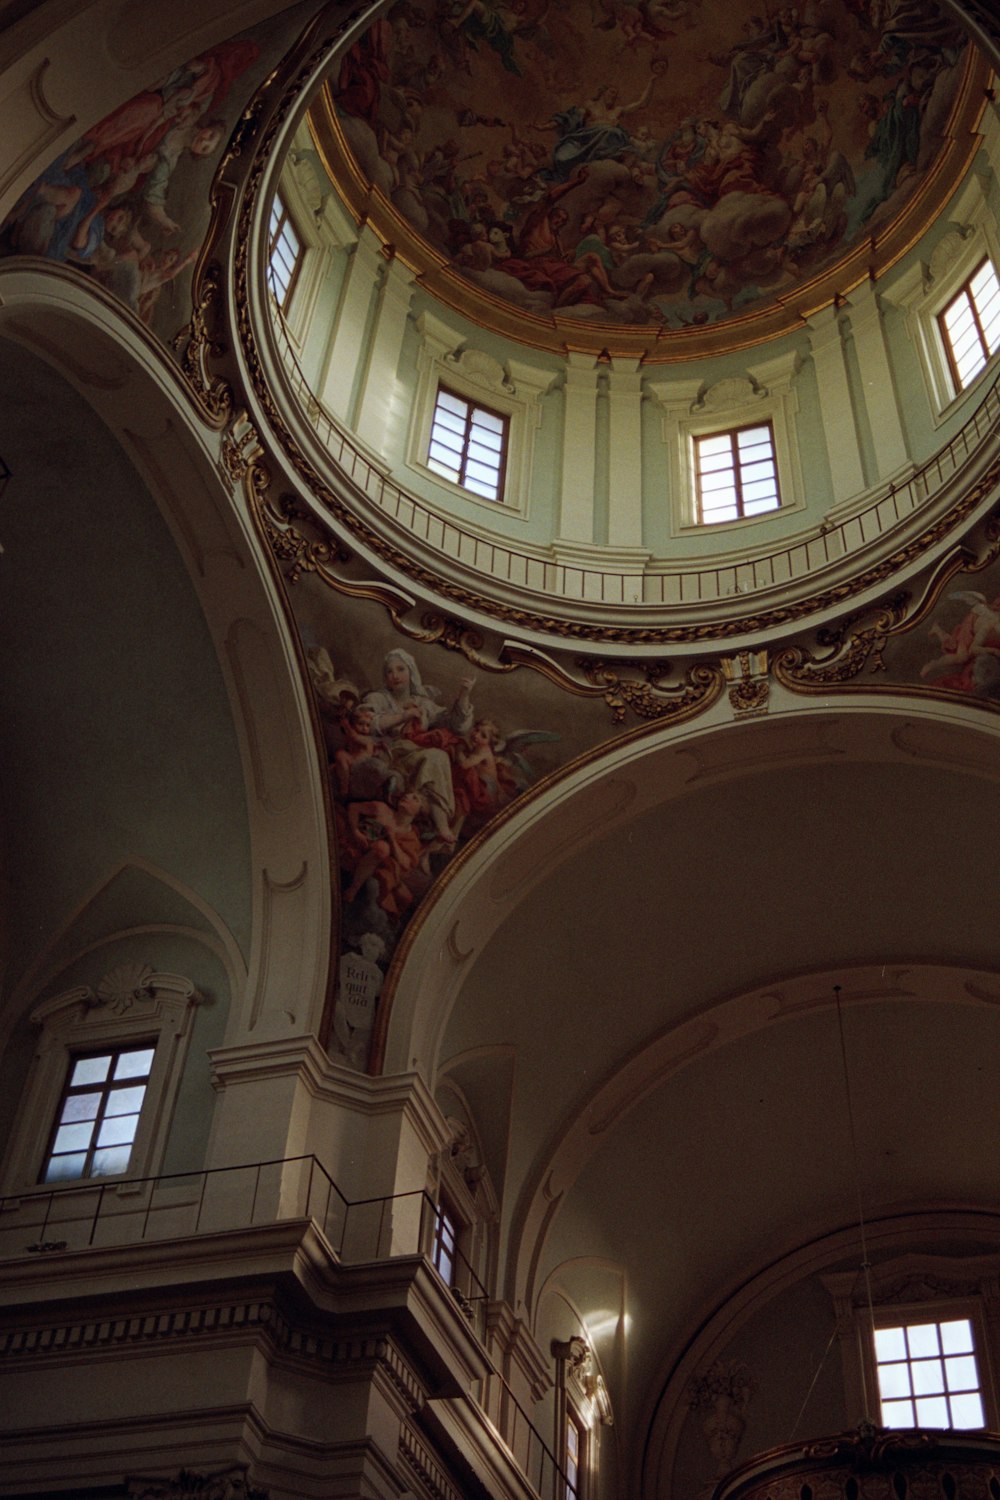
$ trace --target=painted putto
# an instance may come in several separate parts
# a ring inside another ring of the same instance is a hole
[[[345,142],[367,180],[382,191],[405,220],[467,280],[525,312],[584,320],[682,327],[707,324],[769,301],[835,264],[850,248],[889,223],[914,196],[945,139],[961,83],[964,37],[925,0],[791,0],[776,8],[741,0],[723,6],[697,0],[402,0],[345,55],[331,77],[331,94]]]

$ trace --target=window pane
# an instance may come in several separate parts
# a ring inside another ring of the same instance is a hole
[[[123,1173],[127,1170],[131,1153],[131,1144],[100,1150],[95,1153],[91,1176],[96,1177]]]
[[[464,421],[468,414],[470,404],[448,391],[441,389],[438,394],[436,405],[436,411],[443,411],[458,414]]]
[[[951,1397],[950,1402],[953,1427],[960,1429],[980,1428],[985,1426],[985,1418],[980,1395],[970,1393]]]
[[[884,1402],[882,1406],[883,1425],[889,1428],[903,1428],[915,1426],[912,1402],[908,1401],[895,1401],[893,1402]]]
[[[82,1178],[86,1162],[86,1153],[77,1153],[72,1155],[53,1157],[48,1164],[43,1180],[48,1183]]]
[[[146,1089],[145,1083],[133,1087],[111,1090],[105,1112],[106,1117],[137,1113],[141,1107]]]
[[[84,1151],[90,1146],[94,1127],[93,1122],[63,1125],[57,1131],[52,1151],[59,1153],[74,1151]]]
[[[875,1333],[875,1343],[876,1357],[879,1362],[905,1359],[906,1351],[904,1330],[900,1327],[877,1329]]]
[[[434,433],[448,432],[455,434],[460,441],[464,441],[464,437],[467,425],[464,416],[444,409],[435,414],[433,428]]]
[[[119,1080],[146,1076],[150,1072],[155,1048],[147,1048],[123,1053],[120,1057],[114,1073],[115,1080]]]
[[[966,1319],[944,1322],[940,1326],[940,1335],[943,1350],[945,1354],[955,1354],[971,1352],[973,1348],[972,1328],[970,1320]]]
[[[948,1391],[964,1392],[977,1390],[979,1384],[975,1358],[970,1355],[965,1355],[945,1359],[945,1369]]]
[[[473,426],[482,428],[491,433],[502,434],[506,423],[500,415],[476,407],[472,421]]]
[[[888,1400],[909,1396],[911,1391],[909,1368],[906,1363],[880,1365],[878,1371],[880,1390],[883,1400]]]
[[[937,1325],[931,1322],[930,1324],[911,1325],[906,1328],[909,1351],[911,1358],[917,1358],[939,1354],[939,1345]]]
[[[697,438],[696,443],[699,455],[705,458],[715,455],[723,454],[732,460],[732,442],[729,434],[721,434],[713,437]]]
[[[98,1133],[97,1143],[100,1148],[126,1143],[130,1145],[134,1139],[138,1118],[138,1114],[105,1118]]]
[[[465,487],[474,493],[484,498],[494,500],[498,499],[498,485],[496,481],[490,483],[466,476]]]
[[[70,1083],[74,1087],[78,1085],[102,1082],[107,1078],[111,1060],[111,1054],[97,1057],[83,1058],[78,1059],[72,1073]]]
[[[919,1425],[935,1427],[947,1427],[949,1423],[947,1402],[944,1397],[926,1397],[915,1402],[916,1407],[917,1421]]]
[[[93,1121],[96,1117],[102,1094],[97,1092],[70,1095],[66,1100],[61,1115],[61,1123],[68,1123],[88,1120]]]
[[[925,1395],[942,1393],[945,1389],[943,1368],[940,1360],[928,1360],[914,1363],[912,1367],[912,1376],[914,1393],[918,1395]]]

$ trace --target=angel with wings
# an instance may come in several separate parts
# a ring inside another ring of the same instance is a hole
[[[495,720],[481,717],[473,725],[467,740],[454,749],[452,771],[457,816],[455,831],[473,832],[529,785],[533,770],[520,752],[530,744],[557,740],[559,735],[537,731],[522,731],[505,737]]]

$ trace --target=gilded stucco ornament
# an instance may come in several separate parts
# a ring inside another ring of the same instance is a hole
[[[739,1361],[715,1361],[702,1375],[691,1381],[688,1390],[689,1405],[701,1418],[702,1427],[716,1465],[716,1477],[723,1476],[732,1467],[746,1424],[746,1412],[756,1387],[747,1367]]]
[[[742,717],[758,716],[767,712],[770,687],[768,678],[769,670],[769,657],[766,649],[754,651],[744,650],[733,656],[721,658],[720,666],[725,680],[729,683],[728,698],[734,713]]]
[[[225,343],[210,331],[210,320],[219,321],[223,299],[223,273],[218,263],[214,262],[203,268],[196,280],[191,320],[178,332],[173,341],[173,347],[179,358],[181,370],[187,380],[203,418],[210,427],[220,430],[229,419],[234,403],[233,393],[229,384],[211,373],[209,360],[221,358],[227,349]]]
[[[579,665],[589,679],[601,692],[612,713],[612,721],[616,724],[623,723],[629,711],[641,720],[650,721],[679,720],[691,717],[709,707],[718,697],[724,682],[718,665],[700,665],[691,666],[679,683],[666,683],[663,679],[667,669],[665,664],[648,664],[644,680],[621,675],[616,663],[580,661]]]

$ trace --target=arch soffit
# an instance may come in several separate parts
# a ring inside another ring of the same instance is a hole
[[[634,1464],[635,1492],[645,1497],[669,1493],[680,1432],[689,1411],[686,1390],[693,1377],[720,1356],[745,1325],[775,1297],[799,1283],[855,1256],[860,1250],[856,1225],[821,1230],[752,1272],[736,1286],[730,1286],[704,1316],[685,1345],[668,1351],[650,1387],[651,1393],[639,1428],[646,1436]],[[1000,1227],[1000,1211],[959,1205],[936,1207],[915,1206],[866,1223],[866,1249],[880,1258],[907,1255],[918,1241],[929,1255],[939,1243],[943,1254],[954,1255],[955,1243],[966,1242],[970,1252],[994,1254]]]
[[[278,962],[290,963],[283,977],[302,996],[301,1025],[319,1031],[326,999],[332,910],[324,784],[319,765],[311,702],[282,594],[257,543],[249,510],[222,476],[220,435],[205,425],[176,366],[155,339],[115,303],[68,271],[13,261],[0,267],[0,332],[45,360],[85,399],[120,444],[159,509],[182,556],[216,650],[242,758],[254,876],[253,943],[244,1003],[258,1024],[269,1007],[267,991],[278,985]],[[275,994],[274,1022],[287,1032],[287,1020]],[[237,1004],[231,1025],[241,1035]]]
[[[784,766],[875,760],[943,767],[991,781],[1000,779],[995,719],[968,705],[896,696],[867,697],[863,692],[838,699],[835,713],[828,703],[782,695],[779,709],[763,719],[735,722],[722,702],[691,724],[640,732],[571,765],[530,789],[481,842],[470,844],[441,877],[401,943],[390,979],[382,1071],[397,1072],[420,1065],[435,1076],[449,1019],[465,983],[496,931],[543,883],[596,840],[638,821],[651,809],[694,792]]]

